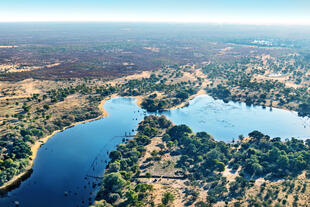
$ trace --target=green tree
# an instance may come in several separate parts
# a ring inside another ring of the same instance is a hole
[[[111,151],[109,155],[109,157],[112,161],[112,162],[116,160],[121,159],[122,155],[121,152],[117,151],[119,150],[113,150],[115,151]]]
[[[46,111],[47,110],[50,108],[48,105],[44,105],[43,107]]]
[[[223,162],[217,161],[216,164],[216,169],[220,172],[224,171],[225,169],[225,164]]]
[[[152,174],[148,172],[145,174],[146,178],[151,178],[152,176]]]
[[[175,198],[173,194],[171,192],[167,192],[165,193],[164,194],[162,199],[162,203],[165,205],[169,205],[168,204],[173,202]]]
[[[131,190],[127,191],[126,194],[127,202],[133,206],[137,206],[138,200],[138,195],[135,191]]]
[[[183,124],[181,125],[174,126],[170,129],[169,129],[168,133],[174,141],[176,138],[177,140],[184,136],[185,133],[192,133],[192,130],[187,126]]]
[[[168,141],[167,146],[169,150],[171,150],[174,144],[172,141]]]
[[[119,173],[111,173],[107,175],[106,175],[103,180],[103,184],[104,190],[109,192],[112,193],[120,193],[125,186],[126,186],[126,182]]]

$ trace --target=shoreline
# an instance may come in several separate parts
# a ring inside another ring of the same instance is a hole
[[[190,103],[188,102],[192,100],[195,98],[201,95],[207,94],[205,90],[204,89],[200,89],[197,93],[191,96],[185,101],[177,105],[166,109],[165,111],[170,110],[172,110],[184,107],[185,106]]]
[[[75,126],[79,124],[95,121],[105,117],[109,115],[107,111],[104,108],[104,106],[105,102],[115,97],[117,97],[117,94],[113,94],[105,98],[99,103],[98,107],[101,113],[101,115],[95,118],[78,122],[73,123],[68,126],[64,127],[63,129],[57,130],[46,136],[38,140],[31,146],[31,150],[32,154],[29,159],[29,163],[27,167],[24,170],[24,171],[17,175],[16,175],[7,182],[0,186],[0,194],[3,193],[9,192],[11,190],[12,186],[19,185],[19,184],[30,176],[33,170],[34,161],[41,146],[43,145],[51,138],[56,134],[67,129]]]
[[[94,121],[108,116],[109,115],[107,111],[105,110],[104,105],[107,101],[113,98],[118,97],[122,97],[117,94],[113,94],[105,98],[99,103],[98,107],[101,113],[101,115],[95,118],[78,122],[73,123],[68,126],[64,127],[63,129],[57,130],[46,136],[38,140],[31,146],[31,150],[32,154],[29,159],[29,163],[27,167],[20,174],[16,175],[7,182],[0,186],[0,194],[3,193],[8,192],[11,190],[12,186],[20,185],[19,184],[30,176],[33,170],[34,161],[35,161],[38,151],[42,145],[43,145],[51,138],[58,133],[75,126],[79,124],[81,124]],[[144,97],[142,96],[126,96],[124,97],[136,99],[136,104],[139,108],[140,107]],[[178,107],[182,107],[188,102],[185,102],[175,107]],[[192,96],[200,95],[198,93]],[[170,109],[176,108],[174,107]]]
[[[140,95],[141,96],[120,96],[118,97],[123,97],[135,99],[137,100],[136,103],[137,106],[141,108],[142,108],[141,105],[142,102],[144,97]]]
[[[22,173],[16,175],[2,186],[0,186],[0,194],[3,193],[8,192],[12,190],[12,186],[17,186],[23,181],[27,179],[31,174],[33,170],[32,168],[39,149],[43,145],[51,138],[56,134],[69,128],[76,126],[76,125],[94,121],[109,116],[108,112],[105,110],[104,105],[107,101],[113,98],[118,97],[123,97],[136,99],[136,105],[141,108],[141,104],[143,100],[144,96],[121,96],[117,94],[112,94],[101,101],[98,106],[99,110],[101,113],[101,115],[95,118],[78,122],[72,124],[63,128],[64,129],[54,131],[49,135],[43,138],[36,141],[31,147],[32,154],[29,160],[29,164]],[[175,106],[165,109],[165,111],[170,110],[181,108],[185,106],[189,103],[189,101],[199,96],[208,93],[203,89],[201,89],[195,94],[191,96],[185,101]],[[275,108],[297,113],[296,111],[283,108],[273,107]],[[259,105],[257,106],[261,106],[263,105]]]

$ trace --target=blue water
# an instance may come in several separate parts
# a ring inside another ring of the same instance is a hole
[[[108,160],[107,152],[115,149],[116,145],[122,143],[123,134],[133,134],[138,124],[147,113],[135,104],[136,100],[128,98],[113,98],[105,103],[104,107],[110,115],[102,119],[75,126],[57,134],[50,139],[39,149],[38,154],[33,167],[34,170],[30,178],[25,181],[15,190],[8,193],[8,195],[0,199],[0,206],[15,206],[14,201],[19,201],[21,207],[66,207],[87,206],[92,203],[97,189],[93,184],[97,184],[101,180],[85,176],[102,176]],[[279,136],[283,138],[295,137],[303,139],[310,138],[310,122],[308,118],[297,117],[297,113],[278,109],[273,109],[258,107],[249,107],[242,103],[225,103],[219,100],[215,100],[209,96],[203,95],[191,100],[189,106],[184,108],[171,110],[163,113],[172,121],[177,124],[183,123],[189,125],[195,132],[202,131],[206,131],[212,135],[216,139],[230,142],[234,138],[236,139],[240,134],[245,135],[254,130],[258,130],[273,137]]]
[[[33,172],[30,178],[23,182],[20,187],[15,190],[10,192],[7,197],[0,199],[0,206],[15,206],[14,201],[19,201],[21,207],[60,207],[64,206],[68,207],[85,206],[89,206],[89,197],[93,202],[95,189],[91,185],[97,183],[96,179],[88,178],[85,181],[85,175],[102,175],[106,166],[105,162],[108,158],[107,151],[111,151],[118,144],[122,143],[122,135],[132,133],[132,129],[136,129],[137,125],[144,117],[142,110],[135,104],[136,100],[125,98],[119,98],[106,101],[105,108],[109,113],[108,117],[99,120],[77,125],[62,132],[58,133],[46,142],[39,150],[33,168]],[[95,171],[91,165],[96,157],[99,157],[95,162]],[[64,195],[67,191],[67,196]]]
[[[201,95],[190,101],[190,106],[165,112],[164,113],[168,118],[176,124],[185,124],[191,127],[196,132],[201,131],[205,131],[212,135],[216,140],[230,141],[234,138],[236,139],[239,135],[247,136],[250,131],[257,130],[272,137],[280,137],[284,139],[293,137],[301,139],[310,138],[310,119],[306,118],[298,117],[298,113],[269,107],[265,109],[259,106],[248,106],[244,103],[239,103],[233,102],[225,103],[221,100],[214,100],[211,96],[205,95]]]

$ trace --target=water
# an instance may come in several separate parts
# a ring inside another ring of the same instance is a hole
[[[13,201],[19,201],[21,207],[58,207],[67,206],[65,207],[88,206],[93,201],[95,194],[97,188],[92,186],[100,181],[89,177],[85,180],[86,175],[102,176],[108,160],[107,152],[115,149],[116,145],[122,143],[123,134],[136,133],[132,131],[143,118],[146,113],[135,104],[136,100],[127,98],[115,98],[106,102],[105,107],[109,114],[109,116],[99,120],[83,124],[78,125],[57,134],[46,142],[38,151],[38,155],[34,163],[34,171],[30,178],[23,182],[19,188],[10,192],[7,196],[0,199],[0,206],[15,206]],[[249,107],[242,103],[225,103],[219,100],[215,100],[209,96],[203,94],[191,101],[189,106],[184,108],[171,110],[163,113],[171,120],[177,124],[183,123],[189,125],[195,132],[202,131],[206,131],[212,135],[218,140],[229,141],[241,134],[245,135],[254,130],[258,130],[273,137],[289,138],[293,136],[297,138],[310,138],[310,122],[308,118],[297,117],[297,113],[283,110],[258,107]]]
[[[272,137],[280,137],[284,139],[293,137],[301,139],[310,138],[310,119],[306,118],[298,117],[298,113],[274,108],[272,109],[268,107],[265,109],[259,106],[248,106],[244,103],[239,103],[233,102],[225,103],[221,100],[215,100],[211,97],[207,95],[202,95],[189,102],[190,103],[189,107],[186,107],[169,111],[164,113],[168,118],[176,124],[185,124],[191,127],[196,132],[205,131],[212,135],[215,139],[225,141],[232,141],[233,138],[238,138],[238,135],[246,135],[254,130],[258,130]]]
[[[105,107],[110,116],[99,120],[78,125],[56,134],[53,138],[49,139],[39,150],[33,168],[33,172],[30,178],[23,182],[19,188],[9,193],[7,197],[0,199],[0,206],[15,206],[13,201],[19,201],[21,207],[60,207],[64,206],[69,207],[84,206],[88,206],[89,202],[88,198],[94,199],[94,190],[91,185],[97,180],[89,178],[85,180],[86,174],[95,175],[102,175],[106,165],[104,161],[108,159],[107,151],[114,149],[116,145],[121,143],[123,138],[122,135],[132,133],[132,129],[136,129],[137,125],[144,117],[143,112],[135,103],[135,99],[122,98],[110,100],[106,102]],[[95,164],[95,173],[91,165],[93,161],[99,154],[99,159]],[[67,196],[64,195],[67,191]]]

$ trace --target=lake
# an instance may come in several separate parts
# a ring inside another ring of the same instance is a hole
[[[58,133],[46,142],[39,150],[34,163],[32,175],[17,188],[0,199],[0,206],[15,206],[14,201],[18,201],[23,207],[59,207],[64,206],[68,207],[87,206],[93,202],[100,180],[97,176],[103,176],[104,170],[109,159],[107,154],[123,141],[124,135],[133,135],[138,124],[147,113],[136,105],[135,99],[117,97],[107,101],[104,106],[109,115],[102,119],[78,125]],[[244,103],[224,102],[220,100],[215,100],[207,95],[201,95],[191,101],[188,107],[167,111],[162,113],[176,124],[188,124],[195,132],[205,131],[212,135],[215,139],[230,142],[241,134],[245,136],[253,130],[258,130],[273,137],[289,138],[294,137],[302,139],[310,138],[310,119],[298,117],[297,113],[284,110],[258,107],[248,107]]]

